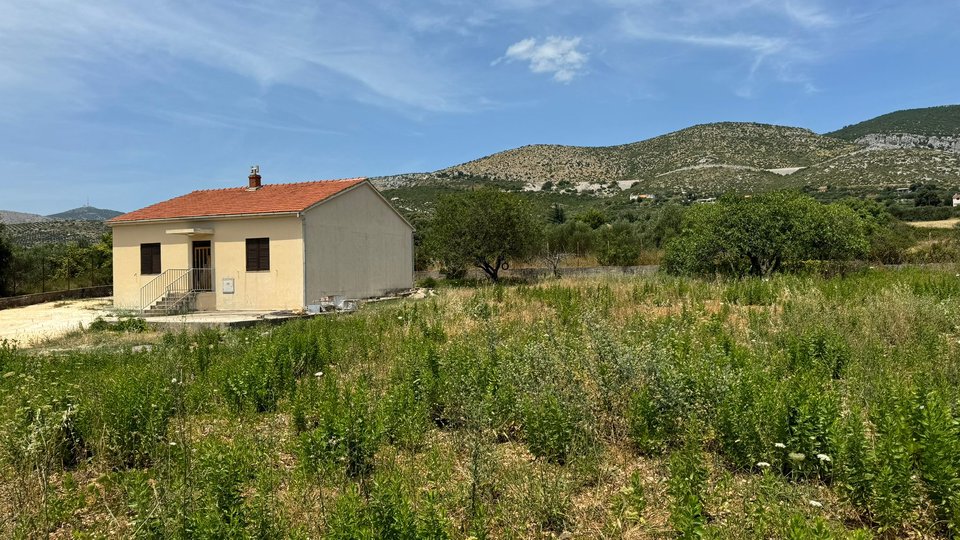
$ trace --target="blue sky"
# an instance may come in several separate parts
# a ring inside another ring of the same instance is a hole
[[[0,157],[6,171],[0,209],[51,213],[85,204],[127,211],[195,189],[244,185],[249,165],[259,164],[266,183],[434,170],[512,147],[535,143],[603,145],[636,141],[699,123],[727,120],[797,125],[823,133],[892,110],[960,102],[960,3],[955,0],[882,1],[746,0],[655,0],[327,1],[287,0],[282,2],[77,0],[7,0],[0,7]]]

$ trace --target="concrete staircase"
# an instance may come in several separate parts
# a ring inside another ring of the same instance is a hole
[[[143,316],[152,316],[175,315],[187,313],[195,310],[197,291],[192,290],[187,292],[179,291],[169,291],[156,302],[143,312]]]

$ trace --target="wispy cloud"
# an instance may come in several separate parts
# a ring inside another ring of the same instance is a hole
[[[819,7],[806,1],[790,0],[785,0],[782,5],[783,12],[792,20],[804,27],[811,28],[825,28],[834,26],[838,23],[835,18]]]
[[[472,107],[472,97],[465,94],[447,68],[432,61],[431,55],[401,29],[378,19],[365,8],[346,2],[325,2],[322,6],[306,1],[287,2],[282,10],[265,1],[244,4],[242,8],[231,2],[182,3],[162,1],[132,4],[118,0],[91,3],[60,0],[3,3],[0,15],[0,92],[9,94],[16,91],[55,88],[50,95],[78,107],[104,92],[90,87],[105,84],[100,69],[105,65],[124,68],[112,74],[118,80],[135,75],[149,76],[154,72],[176,77],[170,70],[177,62],[187,62],[239,76],[267,88],[276,85],[288,85],[326,94],[339,94],[354,99],[430,111],[457,111]]]
[[[728,65],[718,64],[718,69],[728,70],[741,69],[740,76],[733,79],[731,91],[741,97],[753,97],[758,86],[767,81],[798,85],[807,93],[817,92],[817,86],[804,69],[820,61],[829,54],[829,47],[825,46],[825,37],[840,21],[811,0],[734,0],[727,2],[702,2],[695,0],[681,8],[654,0],[642,10],[626,6],[617,26],[619,36],[628,41],[647,41],[679,44],[717,52],[728,51],[732,61]]]
[[[494,66],[501,61],[519,61],[528,62],[530,70],[534,73],[550,73],[555,81],[563,83],[570,83],[584,67],[588,60],[588,55],[578,50],[581,42],[581,37],[569,37],[549,36],[541,44],[535,37],[524,39],[509,46],[504,55],[493,62]]]

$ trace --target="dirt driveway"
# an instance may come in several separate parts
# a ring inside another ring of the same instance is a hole
[[[79,329],[81,325],[85,328],[98,317],[106,317],[111,313],[107,310],[112,307],[112,297],[101,298],[59,301],[23,307],[0,310],[0,340],[16,340],[20,346],[27,347],[49,338],[56,338],[75,330]]]

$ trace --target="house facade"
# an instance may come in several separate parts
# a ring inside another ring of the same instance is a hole
[[[247,187],[197,191],[110,219],[114,242],[114,303],[118,309],[170,311],[188,306],[198,310],[298,310],[334,296],[355,299],[378,296],[413,286],[413,228],[366,179],[358,179],[262,185],[258,169],[252,170]]]

